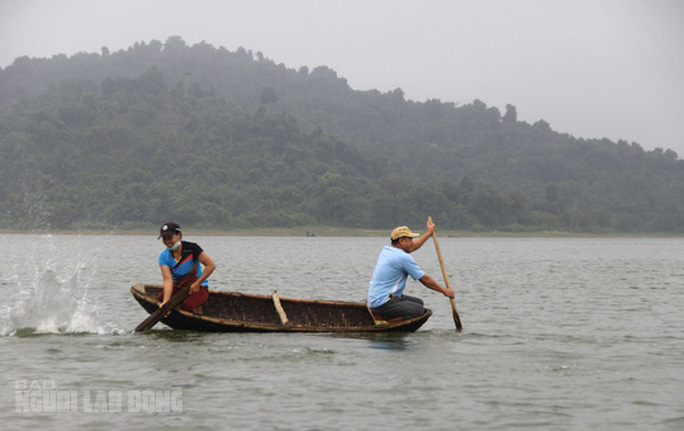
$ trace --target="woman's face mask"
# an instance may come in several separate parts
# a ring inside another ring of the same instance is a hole
[[[165,246],[172,251],[176,250],[180,247],[181,243],[181,238],[180,233],[176,235],[163,237],[162,240]]]

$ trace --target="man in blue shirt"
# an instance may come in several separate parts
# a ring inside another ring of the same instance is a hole
[[[408,276],[421,282],[425,287],[440,292],[450,298],[454,298],[454,291],[441,286],[421,269],[409,253],[419,249],[436,230],[434,223],[428,222],[427,227],[427,232],[421,236],[413,232],[406,226],[399,226],[391,232],[391,245],[384,247],[380,254],[372,277],[369,286],[367,302],[369,307],[373,313],[387,319],[398,317],[408,319],[420,316],[425,313],[422,300],[403,294]]]

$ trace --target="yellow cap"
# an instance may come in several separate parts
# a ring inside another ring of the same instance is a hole
[[[395,240],[404,237],[409,237],[414,238],[420,236],[419,234],[415,233],[414,233],[406,226],[401,226],[394,229],[391,234],[391,240]]]

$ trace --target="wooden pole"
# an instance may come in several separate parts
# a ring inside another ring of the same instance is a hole
[[[436,232],[433,232],[433,238],[441,269],[445,283],[447,289],[451,289],[443,260],[438,241],[437,237]],[[450,297],[450,300],[454,322],[457,330],[462,332],[462,326],[461,322],[454,299]],[[428,216],[428,222],[432,225],[432,218]]]
[[[149,317],[142,322],[135,328],[135,332],[141,332],[150,329],[158,322],[165,317],[167,313],[179,306],[189,295],[190,284],[189,284],[181,290],[164,304],[164,306],[151,313]]]

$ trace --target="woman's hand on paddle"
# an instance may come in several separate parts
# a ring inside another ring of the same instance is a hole
[[[168,301],[167,299],[166,301],[162,301],[159,306],[159,308],[162,308]],[[171,311],[170,309],[164,316],[164,317],[168,317],[170,315]]]

